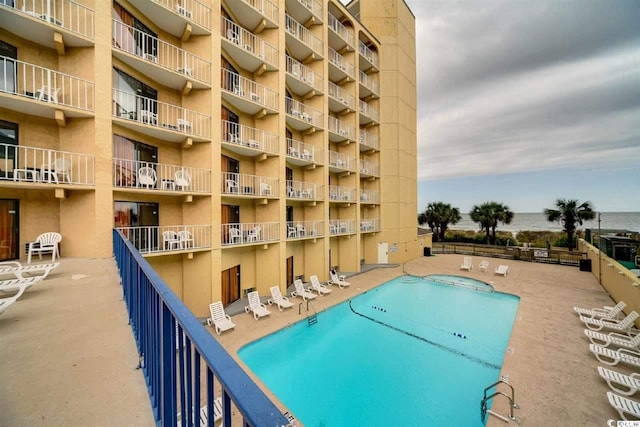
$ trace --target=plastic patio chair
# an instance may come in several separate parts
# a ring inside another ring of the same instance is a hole
[[[42,260],[42,253],[52,252],[52,262],[55,262],[56,256],[59,256],[59,243],[62,239],[62,236],[56,232],[47,232],[38,236],[35,241],[28,244],[28,257],[27,264],[31,263],[32,254],[37,253]]]

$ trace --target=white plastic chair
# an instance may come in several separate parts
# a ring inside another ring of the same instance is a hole
[[[577,307],[573,308],[575,312],[585,317],[600,318],[614,319],[618,318],[621,314],[624,315],[623,311],[626,306],[626,302],[620,301],[613,307],[603,308],[595,308],[589,309]]]
[[[270,287],[271,297],[272,298],[267,301],[269,305],[277,304],[279,311],[283,311],[283,309],[293,307],[294,304],[290,302],[288,298],[282,295],[279,287],[277,286]]]
[[[38,236],[34,242],[30,242],[28,246],[28,258],[27,263],[31,263],[32,254],[37,253],[42,260],[42,253],[52,252],[52,262],[55,262],[56,256],[60,257],[58,244],[62,240],[62,236],[56,232],[47,232]]]
[[[296,232],[298,237],[304,237],[306,234],[306,230],[303,224],[299,223],[297,224],[296,225]]]
[[[479,263],[479,267],[480,271],[487,272],[488,272],[489,265],[489,261],[485,260],[484,260]]]
[[[300,297],[305,301],[310,300],[316,298],[317,295],[314,294],[305,289],[303,284],[301,280],[297,278],[294,282],[295,291],[291,293],[292,298],[293,297]]]
[[[612,392],[607,392],[607,397],[612,407],[617,410],[622,420],[629,420],[626,414],[632,415],[632,420],[637,420],[640,416],[640,402],[620,396]]]
[[[311,290],[316,291],[319,295],[323,296],[332,292],[332,290],[320,283],[319,279],[316,275],[312,275],[310,276],[311,284]]]
[[[508,271],[509,267],[505,265],[500,265],[495,269],[495,273],[493,274],[497,274],[502,275],[506,277],[508,275]]]
[[[18,261],[6,261],[4,262],[0,262],[0,276],[11,275],[18,279],[22,279],[34,276],[24,275],[27,274],[35,274],[43,279],[47,277],[49,273],[59,266],[59,263],[53,263],[30,265],[23,265]]]
[[[182,230],[177,233],[177,236],[180,244],[180,248],[187,249],[194,246],[194,241],[192,233],[186,230]]]
[[[288,233],[287,237],[290,238],[296,238],[298,237],[296,228],[292,226],[288,226]]]
[[[229,242],[230,244],[237,243],[242,243],[242,239],[243,240],[241,231],[237,228],[230,228],[229,231]]]
[[[226,193],[234,193],[238,194],[239,192],[239,187],[238,183],[234,180],[230,179],[226,179]]]
[[[339,276],[336,271],[333,269],[331,270],[330,271],[330,280],[326,281],[330,285],[334,285],[334,284],[339,286],[339,288],[343,289],[346,287],[350,286],[350,282],[347,282],[345,276]]]
[[[261,227],[257,226],[252,228],[249,232],[247,236],[247,241],[252,242],[256,242],[260,240],[260,237]]]
[[[164,231],[162,234],[163,240],[163,244],[166,250],[167,246],[169,250],[176,249],[180,248],[180,241],[176,232],[174,231]]]
[[[138,171],[138,186],[143,186],[147,188],[154,188],[156,184],[157,180],[157,174],[154,168],[144,166],[146,167],[141,167]]]
[[[210,309],[211,317],[207,319],[207,324],[210,326],[214,326],[216,333],[219,335],[224,331],[235,328],[236,325],[231,320],[230,316],[225,313],[224,308],[221,301],[218,301],[210,304]]]
[[[460,267],[461,270],[465,270],[469,271],[473,269],[472,257],[466,256],[463,258],[463,262]]]
[[[266,308],[265,304],[261,303],[258,291],[252,291],[247,294],[249,305],[244,308],[246,313],[252,312],[255,320],[257,320],[262,317],[270,315],[272,313]]]
[[[26,289],[26,286],[21,286],[16,294],[10,297],[0,299],[0,314],[4,313],[7,309],[15,303],[22,295]]]
[[[43,101],[51,102],[57,104],[58,104],[58,95],[60,91],[60,88],[53,88],[49,86],[44,85],[37,91],[35,95],[38,100]]]
[[[190,186],[191,179],[190,175],[188,171],[183,169],[175,171],[174,177],[175,181],[175,185],[179,190],[183,191],[187,190]]]
[[[269,184],[265,183],[260,183],[260,195],[271,195],[271,187]]]
[[[71,183],[71,175],[72,163],[70,159],[64,158],[58,158],[51,164],[42,165],[40,169],[41,169],[42,179],[50,183],[54,183],[58,184],[62,179],[62,182]]]

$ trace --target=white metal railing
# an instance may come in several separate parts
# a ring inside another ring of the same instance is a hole
[[[308,182],[288,180],[286,181],[287,189],[287,198],[294,199],[317,199],[322,186],[318,186],[317,184]]]
[[[221,34],[230,42],[242,48],[249,53],[259,58],[272,66],[277,67],[278,63],[278,49],[225,17],[221,15]]]
[[[354,109],[354,105],[355,99],[354,95],[332,82],[330,80],[329,85],[329,90],[328,92],[330,96],[342,103],[349,108]]]
[[[12,7],[24,13],[59,27],[92,40],[94,39],[94,11],[88,7],[72,0],[16,0],[18,1],[1,2],[2,5]]]
[[[221,224],[221,245],[224,246],[260,243],[278,241],[280,237],[279,232],[280,222],[263,222],[261,223],[239,223]]]
[[[322,127],[323,115],[321,111],[314,108],[306,105],[296,100],[286,97],[286,113],[291,116],[301,120],[309,123],[317,127]]]
[[[380,168],[379,164],[374,162],[362,159],[361,158],[360,165],[360,172],[363,174],[376,176],[380,176]]]
[[[329,62],[333,64],[337,67],[344,71],[344,72],[350,76],[354,77],[354,65],[346,59],[346,58],[330,47],[329,48]]]
[[[322,2],[318,0],[296,0],[305,7],[312,12],[312,14],[321,19],[323,18],[323,11]]]
[[[278,94],[277,92],[258,83],[230,71],[226,69],[222,68],[221,88],[224,90],[268,108],[275,110],[278,108]]]
[[[370,118],[374,121],[379,122],[379,113],[377,109],[362,100],[359,100],[359,109],[360,113]]]
[[[360,231],[365,232],[372,232],[379,231],[381,230],[380,225],[380,219],[376,218],[374,219],[361,219],[360,224]]]
[[[198,0],[150,0],[163,6],[171,11],[176,13],[206,29],[211,31],[211,8]]]
[[[329,151],[329,161],[330,165],[339,168],[351,171],[355,171],[356,165],[356,159],[345,154],[343,154],[333,151]]]
[[[360,129],[360,134],[359,141],[360,139],[360,144],[365,145],[369,147],[374,149],[379,150],[379,140],[377,136],[372,133],[368,132],[363,129]]]
[[[274,23],[278,24],[279,10],[278,5],[270,0],[241,0],[245,3],[249,5],[269,19]]]
[[[203,82],[207,84],[211,84],[211,63],[204,59],[174,45],[161,40],[156,37],[134,28],[114,19],[113,22],[113,32],[112,45],[115,48],[136,56],[171,71],[177,72]]]
[[[329,131],[340,135],[346,138],[353,140],[355,137],[355,128],[352,126],[332,116],[329,116],[328,125]]]
[[[365,43],[360,40],[359,41],[359,53],[369,62],[377,68],[379,68],[379,57],[377,53],[369,48],[369,47],[365,45]]]
[[[324,45],[321,39],[315,35],[308,29],[290,16],[291,15],[286,14],[285,17],[285,23],[286,31],[292,35],[318,54],[322,55]]]
[[[277,134],[225,120],[221,120],[221,141],[223,142],[251,148],[265,152],[277,154],[279,149],[279,137]]]
[[[360,192],[360,201],[361,203],[370,204],[379,204],[379,192],[376,190],[371,190],[361,189]]]
[[[270,197],[277,197],[279,194],[278,179],[266,176],[260,176],[230,172],[221,172],[221,194],[247,196]]]
[[[329,231],[330,235],[345,234],[356,233],[356,220],[339,220],[333,219],[335,220],[329,220]]]
[[[140,253],[146,254],[211,248],[211,225],[173,225],[169,226],[149,226],[127,227],[115,227],[122,231],[125,237],[132,242],[132,243]]]
[[[286,225],[287,227],[287,239],[298,239],[303,238],[323,236],[324,234],[324,221],[288,221]]]
[[[113,88],[113,109],[112,113],[113,117],[131,121],[135,121],[139,123],[208,139],[210,136],[211,120],[210,116],[174,105],[122,91]]]
[[[114,158],[113,161],[114,168],[113,173],[114,182],[113,183],[114,187],[150,189],[194,193],[211,193],[211,169],[205,169],[140,161],[125,159]]]
[[[286,72],[293,76],[299,80],[309,85],[318,91],[322,91],[323,85],[323,79],[320,75],[316,73],[310,68],[304,65],[290,56],[286,56]]]
[[[35,65],[0,55],[0,92],[8,93],[55,105],[61,105],[94,112],[94,83],[89,81]]]
[[[316,163],[322,158],[322,149],[312,144],[305,143],[301,141],[295,140],[287,137],[287,155],[290,157],[298,158],[310,161]]]
[[[0,144],[0,180],[11,180],[15,182],[25,182],[59,184],[86,185],[95,186],[95,157],[90,155],[18,145],[6,144]]]
[[[377,94],[379,93],[378,84],[378,82],[364,72],[365,71],[360,70],[359,72],[360,82],[367,88],[373,92]]]
[[[328,27],[341,37],[348,45],[353,46],[354,42],[354,35],[353,31],[348,28],[339,21],[339,20],[329,12],[328,17]]]
[[[355,202],[356,198],[356,189],[352,187],[347,187],[331,185],[329,187],[329,196],[330,200],[351,202]]]

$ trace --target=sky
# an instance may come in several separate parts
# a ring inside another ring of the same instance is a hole
[[[418,210],[423,212],[429,202],[444,201],[467,213],[473,205],[489,201],[504,203],[514,212],[539,212],[554,205],[557,198],[568,198],[591,202],[594,209],[601,212],[640,211],[640,0],[405,0],[416,17],[418,100]]]

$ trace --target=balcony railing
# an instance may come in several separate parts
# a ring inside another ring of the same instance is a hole
[[[356,220],[329,220],[329,231],[330,235],[348,234],[352,234],[356,232]]]
[[[334,167],[350,171],[356,171],[356,159],[350,156],[333,151],[329,151],[329,164]]]
[[[355,128],[352,126],[332,116],[329,116],[328,127],[329,125],[329,131],[339,135],[345,138],[352,140],[355,138]]]
[[[375,190],[371,190],[361,189],[360,194],[360,202],[364,204],[378,204],[380,203],[379,192]]]
[[[280,222],[269,222],[267,223],[241,223],[221,224],[221,242],[222,246],[240,245],[247,244],[257,244],[278,241],[280,237],[279,232]]]
[[[323,55],[323,43],[321,39],[311,32],[311,31],[287,14],[285,17],[285,27],[287,31],[306,46],[321,56]]]
[[[53,184],[82,185],[91,186],[95,185],[95,157],[91,155],[25,146],[8,144],[0,144],[0,180],[8,181]]]
[[[378,86],[378,82],[364,72],[365,71],[359,70],[360,83],[372,92],[376,94],[380,93],[379,92]]]
[[[117,230],[121,231],[126,239],[128,239],[139,252],[143,254],[152,254],[175,251],[205,250],[211,248],[211,225],[174,225],[172,226],[150,226],[128,227],[117,227]]]
[[[294,99],[286,97],[286,113],[291,116],[302,121],[310,124],[317,127],[322,127],[323,116],[322,112],[316,109],[298,101]]]
[[[260,176],[228,172],[222,172],[221,175],[222,194],[237,196],[248,196],[274,198],[279,196],[279,192],[278,179],[266,176]]]
[[[146,382],[157,425],[170,426],[176,423],[176,414],[181,413],[182,421],[199,419],[201,407],[206,406],[206,412],[212,426],[214,417],[214,401],[217,395],[221,395],[223,414],[222,427],[231,427],[231,403],[237,408],[242,417],[242,425],[286,425],[288,421],[217,340],[212,338],[201,322],[135,249],[119,230],[113,230],[113,243],[115,258],[119,271],[130,324],[132,328],[141,363],[142,376]]]
[[[159,128],[195,136],[206,139],[210,139],[211,118],[207,115],[170,104],[115,89],[113,89],[113,109],[112,113],[113,117]]]
[[[270,153],[277,154],[278,150],[279,138],[277,134],[268,132],[233,122],[221,120],[221,129],[222,133],[221,138],[222,142],[228,143]]]
[[[366,160],[361,160],[360,163],[360,173],[366,175],[376,176],[380,177],[380,167],[378,163],[373,162]]]
[[[377,219],[361,219],[360,224],[360,231],[363,232],[374,232],[379,231],[381,230],[380,225],[380,219],[375,218]]]
[[[294,139],[288,138],[287,141],[287,155],[290,157],[301,159],[314,163],[319,162],[322,156],[322,149],[312,144],[305,143]]]
[[[322,2],[318,0],[295,0],[297,1],[302,5],[308,9],[314,16],[320,19],[324,18],[323,17],[323,13]]]
[[[272,110],[277,110],[278,106],[278,93],[273,90],[237,74],[225,69],[221,69],[222,78],[221,81],[221,88],[226,91],[240,97],[251,101]]]
[[[245,3],[249,5],[259,12],[267,18],[277,25],[279,20],[279,9],[276,3],[270,0],[241,0]]]
[[[355,202],[356,198],[356,189],[351,187],[344,187],[340,186],[330,185],[329,188],[329,196],[330,200],[335,201],[351,202]]]
[[[329,29],[334,31],[337,34],[350,46],[354,46],[354,35],[353,31],[349,29],[345,26],[335,17],[330,13],[328,15],[328,25]]]
[[[180,15],[187,19],[208,30],[211,30],[211,8],[198,0],[151,0],[153,2],[163,6],[167,9]]]
[[[298,181],[288,180],[287,183],[287,198],[291,199],[295,199],[312,200],[318,198],[322,186],[319,186],[314,183]]]
[[[94,11],[86,6],[71,0],[18,0],[0,3],[6,6],[12,5],[23,13],[32,16],[76,34],[92,40],[94,39]]]
[[[168,43],[146,33],[114,19],[113,22],[113,36],[112,43],[114,48],[118,49],[141,58],[162,68],[179,73],[207,84],[211,84],[211,63],[208,61],[174,45]]]
[[[94,84],[89,81],[4,56],[0,56],[0,92],[21,96],[53,105],[58,105],[93,112],[94,108]]]
[[[243,49],[247,52],[259,58],[275,68],[278,66],[278,49],[273,46],[225,17],[221,16],[221,33],[227,40]]]
[[[344,89],[332,82],[329,82],[329,96],[333,98],[343,104],[346,108],[354,109],[354,105],[355,97],[350,93]]]
[[[379,58],[378,54],[365,45],[365,43],[360,40],[359,43],[359,51],[360,55],[364,57],[367,61],[377,68],[379,68]]]
[[[288,221],[287,224],[287,239],[301,239],[306,238],[324,236],[324,221]]]
[[[297,79],[303,82],[314,89],[318,91],[322,91],[323,87],[323,79],[320,75],[316,73],[310,68],[304,65],[290,56],[286,56],[286,71],[291,75]]]
[[[360,113],[376,122],[379,122],[379,113],[377,109],[376,108],[361,100],[359,100],[359,109]]]
[[[211,170],[181,166],[113,158],[114,169],[113,174],[114,180],[113,187],[144,189],[149,189],[187,193],[199,193],[206,194],[211,193]]]
[[[360,129],[360,135],[359,139],[361,144],[376,150],[379,150],[379,140],[377,136],[372,133],[368,132],[363,129]]]
[[[348,75],[354,77],[354,65],[350,62],[343,56],[330,47],[329,48],[329,62],[342,70]]]

